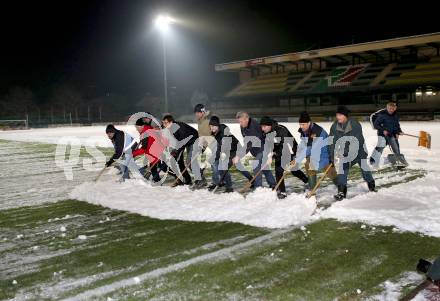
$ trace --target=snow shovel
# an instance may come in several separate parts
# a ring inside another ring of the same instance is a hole
[[[281,183],[287,175],[289,172],[290,171],[286,171],[273,189],[273,191],[277,191],[277,190],[279,187]],[[296,160],[292,160],[289,164],[289,169],[292,166],[294,166],[296,162],[294,161]]]
[[[324,173],[317,182],[311,191],[307,194],[306,198],[309,198],[313,196],[323,180],[327,175],[331,168],[332,168],[333,164],[329,164]]]
[[[94,178],[94,182],[97,182],[107,168],[107,166],[105,166],[99,173],[95,179]]]
[[[239,193],[243,193],[248,189],[250,188],[252,184],[255,180],[269,164],[269,159],[264,166],[255,174],[251,180],[249,180],[239,192]]]
[[[409,136],[411,137],[418,138],[418,146],[424,147],[430,149],[431,149],[431,136],[428,132],[424,131],[420,131],[419,136],[403,133],[401,135]]]

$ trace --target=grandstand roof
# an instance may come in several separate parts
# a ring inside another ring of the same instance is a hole
[[[217,64],[215,66],[215,71],[222,71],[237,72],[266,66],[269,67],[277,65],[285,66],[291,64],[295,65],[301,62],[309,62],[324,61],[328,63],[339,63],[350,62],[355,58],[360,61],[375,58],[386,58],[390,55],[405,55],[409,53],[417,52],[436,51],[438,56],[440,45],[440,32],[428,34],[384,40],[321,49],[298,52],[239,61]]]

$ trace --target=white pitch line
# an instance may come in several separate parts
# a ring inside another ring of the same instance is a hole
[[[93,297],[100,296],[113,292],[119,289],[139,284],[144,281],[159,277],[168,273],[177,271],[185,268],[191,265],[216,258],[222,258],[230,256],[235,251],[257,244],[261,243],[291,231],[295,227],[290,227],[285,229],[276,230],[272,232],[233,246],[202,255],[180,262],[161,268],[156,269],[130,278],[122,280],[86,291],[74,296],[62,299],[64,301],[71,301],[88,300]]]

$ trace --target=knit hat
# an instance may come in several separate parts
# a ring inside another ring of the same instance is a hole
[[[304,111],[305,112],[301,112],[299,119],[299,123],[307,123],[311,121],[311,119],[308,113]]]
[[[107,125],[106,129],[106,133],[115,133],[117,131],[115,127],[113,126],[115,125],[110,124],[108,125]]]
[[[274,122],[275,121],[271,118],[267,116],[265,116],[261,118],[260,121],[260,125],[265,125],[272,126]]]
[[[213,116],[210,118],[209,125],[215,126],[219,126],[220,125],[220,121],[219,117],[215,116]]]
[[[199,112],[205,113],[206,111],[206,107],[202,104],[197,104],[194,108],[194,113]]]
[[[337,113],[344,115],[348,117],[350,113],[350,110],[345,106],[341,106],[343,105],[339,106],[338,105],[336,112]]]
[[[138,126],[143,126],[145,123],[143,119],[144,118],[140,118],[136,121],[135,125]]]

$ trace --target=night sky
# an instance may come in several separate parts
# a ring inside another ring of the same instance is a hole
[[[160,36],[151,23],[154,16],[161,12],[167,12],[180,21],[175,24],[168,36],[169,85],[176,88],[182,96],[189,95],[196,89],[206,90],[211,97],[221,95],[237,81],[232,74],[215,74],[213,64],[218,63],[316,48],[333,46],[440,31],[440,24],[435,10],[424,7],[417,8],[415,4],[395,4],[395,8],[384,9],[379,3],[356,1],[343,5],[332,5],[330,0],[323,4],[318,1],[306,1],[304,5],[297,1],[284,2],[270,1],[139,1],[135,0],[117,1],[17,1],[7,4],[2,2],[0,64],[0,95],[6,93],[11,86],[29,87],[38,97],[45,97],[55,85],[68,81],[83,87],[94,86],[99,93],[111,92],[123,95],[137,93],[162,94],[162,52]]]

